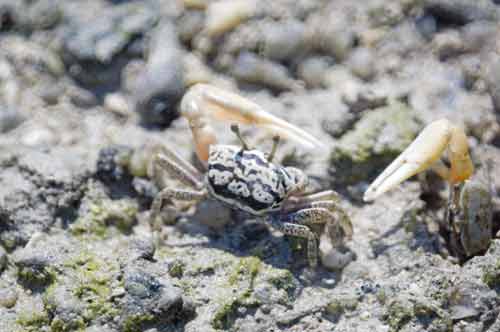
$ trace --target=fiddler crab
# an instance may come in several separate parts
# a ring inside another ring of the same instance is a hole
[[[152,159],[152,167],[177,178],[181,183],[189,188],[164,188],[154,199],[151,209],[150,221],[153,226],[161,211],[164,202],[181,201],[199,201],[211,197],[233,208],[244,211],[254,216],[262,218],[274,228],[285,234],[307,239],[307,255],[310,266],[315,267],[318,262],[318,236],[309,226],[324,225],[324,230],[331,240],[332,246],[341,245],[344,239],[352,236],[352,225],[349,217],[337,203],[338,194],[331,190],[310,194],[304,194],[308,183],[308,177],[303,171],[292,167],[284,167],[272,162],[279,144],[280,136],[290,138],[308,147],[315,147],[323,145],[308,133],[265,111],[261,107],[249,100],[233,93],[205,84],[197,84],[188,90],[181,101],[180,108],[181,115],[188,120],[193,136],[197,156],[206,170],[204,175],[172,150],[166,147]],[[269,154],[250,148],[241,135],[237,123],[244,124],[253,124],[275,133],[272,149]],[[210,123],[213,119],[234,122],[230,127],[241,143],[241,146],[225,145],[217,144],[216,135]]]
[[[469,155],[467,139],[464,129],[444,119],[431,122],[404,151],[373,181],[364,194],[364,201],[372,201],[378,197],[412,176],[425,170],[430,169],[434,171],[449,184],[449,196],[445,216],[445,223],[450,235],[450,246],[455,255],[462,261],[467,258],[483,252],[489,247],[492,235],[492,216],[493,212],[491,186],[477,177],[473,177],[474,167]],[[448,167],[440,158],[447,148],[450,167]]]

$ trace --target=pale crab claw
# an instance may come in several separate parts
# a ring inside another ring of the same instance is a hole
[[[201,161],[205,162],[208,158],[208,149],[210,145],[216,143],[215,133],[210,125],[210,121],[214,119],[230,122],[237,122],[243,124],[254,124],[271,132],[282,137],[291,139],[308,148],[315,148],[319,147],[324,148],[324,144],[303,130],[269,113],[255,103],[243,97],[236,94],[208,84],[196,84],[188,90],[182,99],[180,109],[181,115],[188,119],[195,141],[197,153]]]
[[[462,128],[453,124],[446,119],[442,119],[430,123],[417,137],[406,150],[401,153],[372,183],[368,188],[363,197],[364,201],[371,201],[399,184],[410,177],[427,169],[432,169],[451,184],[456,184],[464,181],[472,175],[474,168],[468,152],[468,146],[466,134]],[[448,155],[451,167],[449,169],[439,158],[448,147]]]

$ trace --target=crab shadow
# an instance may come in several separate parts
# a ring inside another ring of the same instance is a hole
[[[407,247],[410,251],[422,250],[427,253],[436,254],[440,254],[442,251],[442,243],[439,232],[431,232],[425,218],[418,218],[413,211],[406,211],[400,221],[381,234],[377,238],[370,240],[369,244],[375,257],[387,254],[391,251],[396,249],[402,246]]]
[[[274,231],[263,220],[250,217],[246,218],[239,212],[234,212],[232,222],[219,229],[214,229],[199,223],[191,218],[182,218],[175,226],[176,230],[194,238],[205,237],[206,241],[181,244],[175,246],[182,247],[209,248],[221,250],[240,258],[252,257],[258,257],[262,262],[275,268],[288,270],[300,281],[299,293],[305,286],[316,286],[330,288],[334,288],[342,277],[342,270],[329,271],[320,264],[315,268],[311,268],[308,263],[306,249],[307,243],[305,239],[290,237]]]

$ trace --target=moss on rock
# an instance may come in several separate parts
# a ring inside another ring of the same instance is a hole
[[[373,178],[411,143],[421,128],[421,124],[416,115],[415,111],[404,104],[399,102],[393,102],[387,106],[379,108],[369,112],[355,124],[355,127],[341,138],[331,154],[331,163],[336,175],[334,182],[341,184],[353,184],[360,181]]]
[[[258,301],[251,298],[253,291],[256,278],[262,267],[262,263],[259,258],[253,256],[242,258],[235,263],[232,271],[229,275],[228,281],[229,287],[236,289],[236,294],[229,299],[220,300],[220,306],[213,316],[211,324],[214,329],[228,330],[237,315],[238,308],[243,307],[254,307],[258,305]]]
[[[107,262],[95,255],[88,252],[84,252],[79,255],[66,262],[65,266],[73,270],[77,280],[72,288],[72,293],[86,304],[83,314],[85,321],[91,321],[98,317],[108,316],[113,317],[117,315],[118,311],[109,300],[112,292],[111,284],[114,273],[118,268],[114,263]]]
[[[108,226],[114,226],[122,232],[129,233],[136,220],[136,215],[138,211],[138,206],[137,202],[129,199],[112,200],[110,199],[101,199],[103,200],[91,202],[88,209],[84,214],[79,217],[71,227],[71,230],[74,235],[82,235],[89,234],[102,238],[108,236]]]
[[[16,323],[22,327],[24,332],[39,332],[42,328],[46,326],[50,323],[48,313],[44,310],[42,311],[36,311],[20,312],[17,317]]]

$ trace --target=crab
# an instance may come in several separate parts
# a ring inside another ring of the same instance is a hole
[[[285,234],[307,239],[307,254],[309,265],[314,268],[318,263],[318,235],[311,229],[317,225],[324,225],[324,232],[328,235],[334,246],[340,246],[344,240],[352,236],[353,231],[351,222],[347,214],[338,203],[338,194],[332,190],[309,194],[305,192],[308,182],[308,176],[302,171],[293,167],[285,167],[273,162],[281,136],[290,138],[307,147],[319,147],[323,144],[304,131],[270,114],[251,101],[238,95],[207,84],[199,84],[190,88],[181,101],[180,114],[187,119],[193,135],[197,157],[206,169],[204,175],[170,148],[165,147],[153,157],[151,168],[175,177],[188,188],[167,187],[160,191],[152,203],[150,219],[153,228],[165,202],[186,201],[196,202],[211,197],[234,209],[241,210],[266,221],[274,228]],[[237,123],[244,124],[255,124],[274,133],[272,150],[267,154],[250,147],[241,135],[239,127]],[[233,122],[230,128],[240,141],[242,146],[218,144],[211,123],[214,118]]]
[[[412,176],[429,169],[434,171],[449,184],[449,194],[444,223],[449,233],[450,245],[454,255],[462,261],[468,258],[483,252],[489,247],[492,235],[492,217],[493,211],[491,186],[478,176],[474,176],[474,167],[470,157],[466,134],[463,128],[454,124],[445,118],[430,123],[404,151],[373,181],[364,194],[364,201],[373,201],[378,197]],[[447,148],[450,167],[448,167],[440,158]]]

